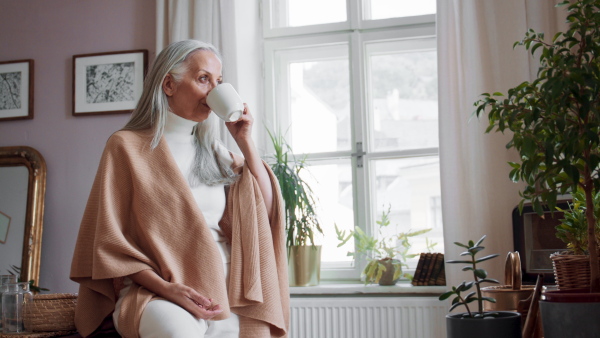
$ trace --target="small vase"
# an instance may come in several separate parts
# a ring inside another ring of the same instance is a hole
[[[8,284],[8,290],[2,294],[2,332],[8,334],[25,332],[24,325],[24,309],[27,304],[33,302],[33,295],[29,288],[29,283],[25,282],[18,283],[12,283]]]
[[[7,291],[8,291],[8,284],[13,283],[17,283],[17,275],[0,275],[0,331],[2,331],[2,319],[1,315],[2,307],[2,294]]]

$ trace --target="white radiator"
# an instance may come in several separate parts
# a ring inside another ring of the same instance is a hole
[[[447,312],[447,306],[435,297],[354,297],[338,298],[330,297],[318,298],[291,298],[291,309],[290,338],[441,338],[445,337],[445,316]]]

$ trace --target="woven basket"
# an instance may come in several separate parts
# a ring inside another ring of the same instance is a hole
[[[555,253],[550,256],[552,260],[557,285],[560,290],[577,289],[584,289],[590,287],[590,277],[591,279],[589,256],[583,255],[574,255],[559,253]]]
[[[74,317],[75,311],[75,307],[77,300],[77,294],[57,293],[59,294],[51,294],[35,295],[33,302],[26,305],[25,310],[24,323],[26,331],[35,332],[60,331],[68,331],[75,330]]]

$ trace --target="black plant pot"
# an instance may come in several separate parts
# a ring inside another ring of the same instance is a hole
[[[446,316],[447,332],[447,338],[521,338],[521,313],[504,311],[498,311],[498,317],[474,318],[464,318],[462,313],[458,314],[449,314]]]

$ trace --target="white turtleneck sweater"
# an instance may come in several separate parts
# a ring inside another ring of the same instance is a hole
[[[163,135],[175,160],[185,179],[189,182],[189,178],[191,174],[191,167],[195,157],[194,139],[193,130],[197,122],[185,119],[169,111]],[[216,241],[224,241],[223,236],[218,224],[224,212],[226,201],[224,189],[224,185],[209,186],[201,183],[194,187],[190,187],[196,202],[213,234]],[[221,146],[217,149],[217,153],[224,164],[231,165],[233,161],[228,151],[225,147]]]

